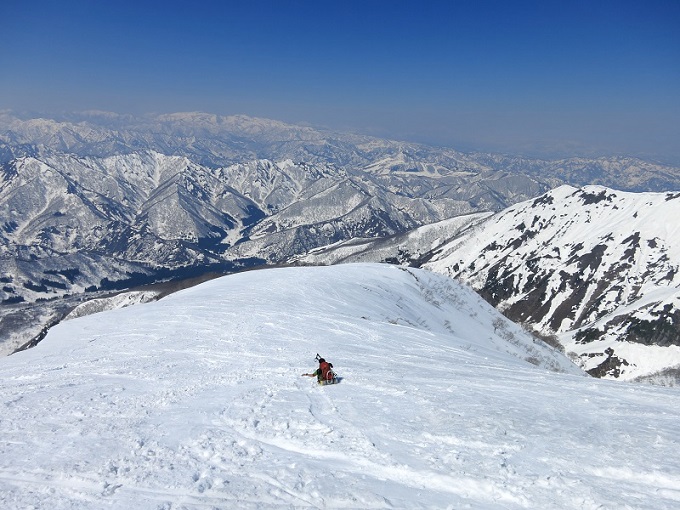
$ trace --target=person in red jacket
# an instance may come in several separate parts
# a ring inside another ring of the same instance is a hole
[[[325,383],[327,384],[335,379],[335,375],[332,369],[333,365],[317,355],[317,359],[319,363],[319,368],[315,371],[311,373],[306,373],[301,375],[312,377],[316,376],[318,381],[320,384]]]

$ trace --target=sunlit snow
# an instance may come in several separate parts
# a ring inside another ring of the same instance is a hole
[[[0,508],[96,509],[255,508],[561,508],[677,508],[680,503],[680,449],[678,445],[680,395],[676,389],[623,384],[588,378],[563,357],[502,318],[470,290],[440,275],[390,266],[365,264],[314,268],[288,268],[248,272],[208,282],[158,301],[62,322],[37,347],[0,360]],[[314,370],[317,352],[332,362],[342,383],[323,387],[300,374]]]

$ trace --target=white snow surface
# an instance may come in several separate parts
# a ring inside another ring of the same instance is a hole
[[[70,320],[100,312],[146,303],[154,300],[158,298],[159,292],[153,291],[132,291],[128,292],[124,292],[111,296],[89,300],[73,309],[63,320]]]
[[[384,239],[380,238],[350,239],[321,247],[294,258],[296,262],[313,265],[334,264],[352,262],[379,262],[390,258],[398,259],[405,254],[412,258],[421,257],[424,253],[435,249],[465,230],[491,216],[491,212],[478,213],[458,216],[419,227],[403,234]]]
[[[485,509],[550,508],[678,508],[680,502],[679,394],[677,389],[617,383],[585,377],[561,355],[537,344],[468,289],[450,279],[424,271],[376,264],[352,264],[328,267],[271,269],[227,276],[172,295],[160,301],[97,314],[61,323],[37,347],[0,360],[0,507],[4,509],[351,508],[481,508]],[[314,357],[317,352],[333,363],[342,380],[335,386],[321,386],[301,374],[316,368]]]

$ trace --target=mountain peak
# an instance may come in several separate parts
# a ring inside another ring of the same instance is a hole
[[[680,257],[680,226],[672,219],[680,216],[680,200],[673,200],[668,193],[634,193],[615,191],[602,186],[587,186],[579,189],[563,186],[536,199],[520,203],[494,216],[442,249],[426,267],[467,281],[491,302],[514,320],[529,323],[558,334],[566,349],[578,356],[585,368],[595,370],[609,358],[603,354],[610,348],[622,361],[607,375],[625,379],[648,376],[680,363],[680,302],[678,261]],[[663,360],[654,353],[670,343],[674,346]],[[658,331],[648,334],[643,332],[645,328]]]

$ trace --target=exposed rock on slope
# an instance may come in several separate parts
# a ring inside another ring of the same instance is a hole
[[[595,186],[579,189],[563,186],[536,199],[520,203],[490,218],[440,249],[426,267],[466,281],[514,321],[530,324],[542,331],[557,333],[566,350],[576,353],[584,367],[595,375],[629,379],[648,375],[680,364],[680,223],[680,193],[626,193]]]

